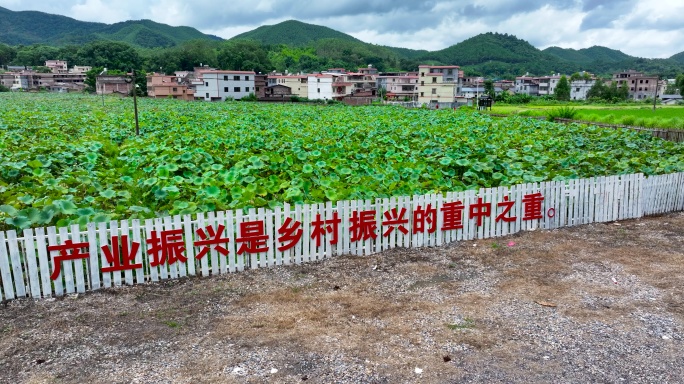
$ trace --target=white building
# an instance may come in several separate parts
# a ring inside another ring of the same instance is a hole
[[[586,100],[588,92],[597,81],[594,79],[587,80],[581,79],[583,80],[575,80],[570,83],[571,91],[570,100]]]
[[[255,93],[255,72],[251,71],[215,70],[201,70],[197,72],[197,77],[192,83],[195,87],[195,99],[209,101],[224,101],[230,98],[237,100],[249,95],[251,93]]]
[[[308,90],[308,99],[313,100],[319,99],[328,100],[333,100],[333,83],[340,75],[326,74],[312,74],[307,76]]]

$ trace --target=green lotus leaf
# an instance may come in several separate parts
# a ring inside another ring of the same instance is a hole
[[[211,198],[215,198],[219,196],[221,192],[220,188],[216,186],[210,186],[205,188],[201,191],[208,197]]]
[[[102,191],[98,194],[101,194],[99,195],[107,199],[110,199],[116,196],[116,191],[109,189]]]
[[[13,217],[17,216],[18,214],[18,210],[15,208],[9,205],[3,205],[1,206],[0,207],[0,211],[6,213],[8,216]]]
[[[17,200],[27,205],[31,204],[34,200],[34,197],[30,195],[23,195],[25,196],[18,197]]]

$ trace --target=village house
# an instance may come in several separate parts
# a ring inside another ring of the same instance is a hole
[[[516,77],[514,90],[516,94],[524,94],[532,96],[539,96],[539,91],[540,85],[539,78],[525,75],[525,76]],[[545,91],[548,92],[548,90]]]
[[[621,72],[614,74],[612,80],[617,82],[618,87],[621,87],[624,83],[628,88],[629,98],[636,100],[640,100],[648,98],[653,98],[658,90],[659,84],[659,76],[652,76],[644,75],[643,73],[632,70]]]
[[[45,67],[47,67],[51,69],[52,73],[59,74],[65,74],[69,72],[68,70],[68,66],[66,61],[58,60],[48,60],[46,61],[45,62]]]
[[[104,74],[96,76],[96,93],[99,95],[115,94],[122,95],[126,95],[130,94],[134,86],[134,84],[127,75],[111,75]]]
[[[267,75],[265,75],[260,73],[255,75],[255,85],[254,94],[255,94],[257,98],[264,98],[266,94],[266,88],[268,85]]]
[[[596,79],[592,78],[590,79],[583,79],[575,80],[570,82],[571,93],[570,98],[572,100],[586,100],[588,91],[595,85]]]
[[[267,86],[271,87],[277,85],[281,85],[289,87],[291,91],[291,95],[295,95],[302,98],[309,98],[308,79],[308,75],[280,75],[276,74],[274,75],[269,75],[267,81],[268,81]]]
[[[191,82],[195,89],[195,99],[210,101],[224,101],[228,99],[233,99],[237,100],[247,96],[251,93],[255,93],[255,79],[256,73],[252,71],[216,70],[206,70],[202,69],[195,73],[196,78]]]
[[[292,91],[290,87],[282,84],[271,85],[266,87],[265,92],[265,98],[274,99],[289,99],[292,95]]]
[[[154,98],[171,98],[189,101],[194,100],[194,89],[184,82],[182,77],[154,73],[154,74],[147,76],[147,88],[148,96]]]
[[[386,90],[385,96],[387,100],[402,101],[417,101],[418,91],[418,79],[419,77],[417,72],[412,72],[408,73],[389,73],[378,75],[376,79],[377,88]]]
[[[463,74],[459,66],[443,66],[419,65],[418,102],[422,104],[449,103],[456,103],[456,98],[461,95],[461,91]]]
[[[321,99],[324,100],[339,100],[351,94],[352,83],[345,82],[344,75],[336,73],[325,73],[321,74],[312,74],[307,76],[308,88],[308,99],[313,100]]]

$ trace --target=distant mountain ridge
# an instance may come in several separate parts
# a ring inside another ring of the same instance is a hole
[[[65,16],[51,14],[35,11],[13,11],[0,7],[0,42],[12,45],[23,45],[40,44],[55,45],[80,44],[97,40],[108,40],[124,42],[140,47],[149,48],[174,46],[194,39],[223,40],[218,37],[205,34],[191,27],[174,27],[149,20],[128,21],[112,24],[79,21]]]
[[[684,72],[684,52],[674,55],[668,59],[648,59],[632,57],[618,50],[600,46],[578,49],[551,47],[541,50],[513,35],[489,32],[477,35],[441,50],[430,51],[378,45],[364,42],[352,36],[330,28],[294,20],[289,20],[273,25],[265,25],[233,37],[229,41],[251,40],[260,43],[268,50],[279,51],[283,45],[295,49],[286,53],[290,57],[282,57],[283,68],[296,70],[322,68],[326,65],[362,66],[373,65],[380,69],[391,69],[415,70],[419,64],[439,64],[460,65],[468,74],[498,77],[511,77],[529,72],[533,74],[570,73],[581,71],[603,74],[629,69],[666,75]],[[15,45],[45,44],[55,46],[78,45],[97,40],[105,40],[121,42],[144,48],[167,48],[181,45],[191,40],[222,41],[219,37],[205,34],[191,27],[175,27],[148,20],[134,20],[110,24],[85,22],[62,16],[33,11],[13,11],[0,7],[0,43]]]
[[[354,42],[362,43],[362,41],[349,35],[324,26],[315,25],[302,22],[295,20],[288,20],[277,24],[261,26],[253,30],[234,36],[230,40],[248,39],[258,41],[264,44],[269,44],[273,45],[282,44],[297,46],[303,46],[316,41],[326,39],[337,39]]]

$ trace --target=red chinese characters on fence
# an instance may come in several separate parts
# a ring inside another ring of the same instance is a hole
[[[380,232],[383,237],[395,235],[415,235],[421,233],[432,234],[438,230],[451,231],[463,229],[467,220],[475,226],[483,226],[486,218],[493,218],[494,223],[510,223],[518,220],[514,208],[516,203],[507,196],[497,203],[487,202],[481,197],[467,206],[461,201],[445,202],[438,209],[430,204],[416,206],[411,214],[404,208],[393,208],[383,212],[372,210],[351,211],[347,228],[350,242],[376,240]],[[148,246],[147,252],[150,268],[187,262],[186,247],[182,228],[152,232],[145,241]],[[130,242],[127,235],[111,237],[111,243],[100,247],[106,263],[101,268],[101,272],[106,273],[139,269],[143,268],[142,262],[134,262],[142,259],[140,242]],[[239,223],[236,234],[237,255],[265,253],[271,250],[265,220],[253,220]],[[230,242],[224,225],[196,229],[197,238],[191,245],[199,250],[194,258],[201,260],[210,252],[215,251],[226,258],[230,253],[227,247]],[[309,224],[310,239],[314,240],[317,248],[322,246],[325,240],[330,245],[338,244],[343,226],[339,212],[332,212],[329,217],[324,217],[318,212]],[[50,277],[54,281],[61,275],[61,262],[89,258],[89,243],[66,240],[63,244],[48,246],[48,251],[59,253],[53,257],[53,271]],[[302,242],[305,223],[288,217],[275,231],[276,249],[280,252],[287,252]],[[543,219],[543,196],[540,192],[522,196],[522,221]],[[549,218],[556,214],[552,207],[549,211]]]

